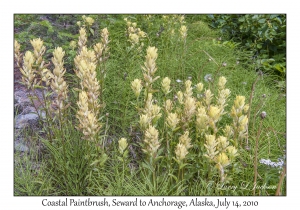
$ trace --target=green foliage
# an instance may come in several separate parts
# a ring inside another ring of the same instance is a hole
[[[264,15],[266,14],[227,15],[222,15],[208,15],[208,20],[210,20],[212,28],[219,28],[223,34],[236,42],[240,42],[246,50],[252,51],[258,67],[266,71],[272,71],[284,77],[286,73],[286,15],[282,14],[275,14],[277,15],[270,14]]]
[[[51,174],[48,173],[46,169],[46,164],[40,162],[38,157],[32,154],[24,154],[21,156],[20,152],[14,155],[14,195],[19,196],[42,196],[51,195],[53,191],[51,184],[52,179]]]
[[[62,136],[58,135],[58,138],[51,142],[48,140],[43,140],[43,144],[45,145],[48,152],[49,158],[47,162],[47,166],[51,169],[50,173],[52,180],[52,185],[57,189],[55,193],[57,195],[73,195],[80,196],[88,194],[87,188],[88,184],[88,176],[91,169],[89,165],[88,157],[85,152],[88,147],[86,144],[87,142],[81,140],[78,131],[71,125],[66,125],[64,131],[69,133]],[[90,155],[95,153],[91,151]]]

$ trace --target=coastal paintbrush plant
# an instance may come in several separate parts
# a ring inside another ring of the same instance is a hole
[[[17,40],[15,40],[14,43],[14,56],[17,67],[19,68],[21,67],[22,53],[20,51],[20,47],[21,47]]]
[[[37,81],[35,77],[36,77],[36,73],[34,69],[33,68],[33,64],[35,61],[33,54],[29,51],[27,51],[24,56],[23,59],[23,65],[21,69],[20,67],[21,74],[22,72],[22,81],[25,86],[29,89],[33,88],[36,83],[37,85]]]
[[[83,138],[88,140],[97,142],[100,129],[102,125],[99,121],[99,117],[101,105],[100,104],[101,92],[102,90],[101,85],[103,81],[99,82],[97,78],[97,71],[100,67],[100,64],[106,60],[105,53],[107,53],[109,40],[108,39],[109,34],[107,28],[104,28],[101,32],[101,42],[93,46],[94,50],[91,49],[89,50],[86,45],[87,40],[87,36],[84,28],[81,28],[79,32],[78,51],[78,55],[74,58],[74,62],[76,67],[75,72],[80,80],[81,91],[79,94],[78,108],[77,117],[79,121],[78,129],[80,129],[84,135]],[[104,79],[105,75],[103,77],[104,71],[99,70],[100,78]],[[85,21],[91,25],[94,21],[88,21],[89,19],[85,18]],[[102,142],[99,143],[102,145]]]
[[[52,89],[57,96],[54,101],[54,105],[57,109],[56,108],[54,112],[58,115],[69,106],[68,103],[68,86],[65,81],[63,77],[66,71],[63,67],[63,58],[65,54],[66,53],[62,50],[63,49],[59,47],[54,50],[53,55],[52,62],[54,65],[53,75],[48,71],[45,69],[43,70],[45,74],[45,81],[47,86],[49,76],[51,79],[52,77],[52,81],[50,85]]]
[[[247,138],[248,124],[248,119],[247,115],[249,107],[249,105],[245,103],[245,97],[243,96],[236,96],[233,107],[232,108],[230,114],[233,119],[234,142],[236,147],[238,146],[239,142],[246,138]]]

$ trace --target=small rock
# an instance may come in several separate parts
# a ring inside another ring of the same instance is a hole
[[[17,115],[15,122],[15,128],[20,129],[25,128],[27,126],[37,126],[38,122],[38,115],[35,113],[28,113],[30,114],[20,115],[22,114]]]
[[[20,91],[15,91],[14,96],[15,104],[19,104],[24,107],[26,106],[30,106],[31,104],[31,102],[29,98],[28,97],[26,92],[22,90],[18,90]]]
[[[22,139],[18,139],[20,140],[16,140],[14,143],[14,148],[16,151],[23,152],[28,152],[29,150],[29,149],[25,144]]]
[[[21,114],[24,115],[31,113],[36,113],[36,112],[35,108],[31,106],[28,106],[24,108]]]

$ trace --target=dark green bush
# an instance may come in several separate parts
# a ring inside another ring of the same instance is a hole
[[[271,71],[285,78],[286,70],[286,14],[252,14],[240,15],[236,14],[226,15],[222,14],[220,15],[208,15],[208,20],[211,21],[210,27],[222,29],[220,31],[234,41],[242,43],[243,48],[252,51],[254,57],[259,68],[266,71]]]

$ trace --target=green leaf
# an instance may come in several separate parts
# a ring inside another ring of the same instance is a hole
[[[104,153],[103,152],[101,159],[100,166],[103,166],[107,160],[108,158],[108,156]]]
[[[285,73],[286,68],[281,64],[278,63],[273,66],[276,70],[277,70],[282,73]]]
[[[207,15],[210,19],[214,19],[214,15],[210,14],[211,15]]]
[[[146,168],[150,170],[152,173],[154,171],[152,167],[150,165],[143,162],[142,165],[142,167]]]
[[[245,17],[241,17],[239,18],[238,19],[239,22],[244,22],[245,21]]]
[[[259,49],[263,48],[262,47],[262,45],[261,44],[257,44],[257,46],[255,46]]]
[[[261,23],[265,23],[266,19],[261,19],[257,22]]]
[[[178,179],[175,175],[171,174],[169,174],[167,175],[171,177],[172,177],[177,183]]]
[[[180,164],[180,162],[174,157],[172,157],[173,161],[174,159],[179,166]]]
[[[90,31],[93,36],[94,36],[94,31],[91,27],[90,30]]]
[[[276,18],[278,15],[270,15],[270,19]]]
[[[123,158],[118,156],[119,157],[117,157],[120,162],[123,162]]]
[[[179,170],[180,169],[181,169],[185,167],[185,166],[189,164],[186,163],[184,164],[180,164]]]
[[[276,18],[277,22],[280,22],[278,23],[282,24],[282,22],[280,18],[278,17]]]

